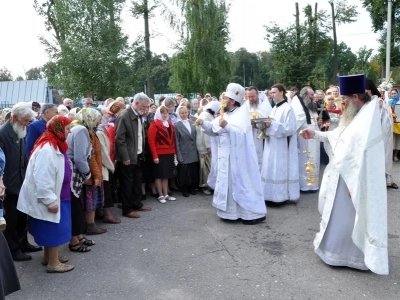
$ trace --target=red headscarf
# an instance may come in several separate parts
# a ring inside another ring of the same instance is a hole
[[[57,150],[58,148],[64,154],[68,149],[68,145],[66,142],[65,127],[72,122],[68,117],[60,115],[56,115],[46,123],[46,130],[38,139],[35,144],[31,154],[38,148],[42,148],[44,144],[49,143]]]

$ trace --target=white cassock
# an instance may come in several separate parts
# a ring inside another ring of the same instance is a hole
[[[219,125],[220,116],[210,122],[204,121],[202,127],[205,133],[215,138],[218,144],[217,151],[212,151],[212,164],[208,184],[214,191],[213,202],[213,206],[217,208],[217,212],[218,216],[224,219],[237,220],[237,219],[248,220],[260,219],[266,215],[266,209],[262,189],[260,174],[259,172],[254,172],[258,167],[256,153],[252,135],[249,113],[246,105],[242,105],[241,107],[224,114],[224,118],[229,124],[222,129]]]
[[[384,99],[381,108],[380,107],[381,119],[382,128],[384,143],[385,159],[385,163],[386,183],[390,186],[393,182],[392,178],[393,154],[393,119],[391,110],[388,103]],[[377,99],[379,101],[377,96],[373,96],[373,99]]]
[[[316,132],[315,138],[325,143],[325,148],[330,159],[323,176],[319,198],[319,210],[322,215],[319,232],[316,236],[314,242],[315,253],[326,263],[335,266],[345,266],[363,270],[368,269],[377,274],[388,274],[387,227],[387,194],[384,176],[385,170],[384,145],[381,126],[379,106],[376,100],[373,100],[363,106],[348,126],[340,126],[333,131],[323,132]]]
[[[248,107],[250,114],[253,113],[257,114],[256,118],[266,118],[270,115],[272,108],[269,102],[270,101],[265,101],[261,102],[255,107],[251,106],[249,101],[247,100],[245,103]],[[253,138],[256,150],[259,168],[259,169],[261,173],[262,161],[264,146],[264,139],[258,139],[259,134],[260,136],[261,130],[257,128],[252,128],[253,136]]]
[[[274,106],[271,112],[270,117],[272,118],[271,125],[265,132],[270,136],[265,141],[261,177],[263,185],[264,197],[265,201],[282,202],[289,200],[294,201],[299,199],[300,195],[299,182],[298,155],[296,131],[296,119],[292,108],[285,100]]]
[[[296,95],[292,100],[291,105],[294,111],[296,118],[296,127],[297,135],[299,146],[299,165],[300,191],[317,191],[319,188],[319,180],[320,158],[320,142],[316,140],[306,140],[299,135],[299,132],[307,128],[311,129],[315,131],[319,131],[320,130],[317,123],[318,117],[318,113],[316,112],[309,111],[311,118],[311,124],[307,124],[306,115],[300,101]],[[309,159],[312,162],[315,168],[315,172],[311,174],[306,172],[306,163]],[[310,177],[314,177],[314,184],[310,186],[306,178],[312,178]]]

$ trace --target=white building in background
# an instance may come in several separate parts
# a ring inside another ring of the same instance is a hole
[[[58,90],[54,90],[52,86],[45,80],[25,80],[23,81],[6,81],[0,82],[0,109],[11,107],[15,104],[19,102],[28,102],[35,101],[41,103],[53,103],[57,104],[62,103],[62,99],[60,95]]]

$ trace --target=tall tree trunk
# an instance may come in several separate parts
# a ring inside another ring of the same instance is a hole
[[[145,34],[144,39],[145,43],[146,59],[147,64],[146,68],[147,86],[147,94],[150,98],[154,99],[154,83],[153,78],[151,75],[151,60],[152,60],[151,56],[150,43],[149,22],[149,15],[148,0],[144,0],[144,18]]]
[[[336,25],[336,18],[335,13],[334,2],[332,1],[330,2],[331,6],[332,20],[333,31],[334,51],[334,72],[333,76],[332,81],[333,84],[337,84],[338,68],[338,55],[337,44]]]
[[[300,55],[301,38],[300,25],[300,21],[299,6],[297,2],[295,3],[296,9],[296,13],[295,18],[296,16],[296,43],[297,41],[296,50],[298,55]]]

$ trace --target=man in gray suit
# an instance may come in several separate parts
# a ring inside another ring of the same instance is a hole
[[[27,158],[25,155],[25,144],[24,139],[26,135],[27,127],[31,119],[35,116],[35,112],[31,110],[29,104],[22,102],[14,105],[11,111],[11,115],[10,120],[5,123],[0,129],[0,146],[3,150],[7,161],[4,173],[3,179],[6,190],[6,197],[4,201],[5,218],[7,225],[4,235],[7,241],[12,256],[15,261],[23,261],[32,260],[31,256],[22,252],[28,252],[41,251],[41,247],[30,245],[27,239],[27,231],[25,230],[27,219],[27,215],[17,210],[18,195],[25,177],[25,173],[27,165]]]
[[[141,216],[135,211],[151,211],[151,208],[143,205],[141,201],[142,197],[142,192],[141,188],[142,182],[142,174],[141,167],[144,155],[144,145],[145,137],[143,129],[143,125],[142,116],[145,110],[149,108],[150,100],[143,92],[135,95],[130,108],[123,111],[118,117],[116,121],[115,153],[120,180],[121,192],[122,212],[123,216],[130,218],[138,218]]]

